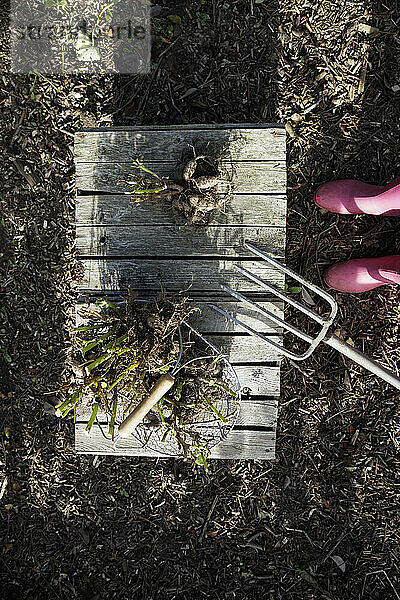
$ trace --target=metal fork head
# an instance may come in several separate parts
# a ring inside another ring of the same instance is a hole
[[[235,269],[245,277],[305,314],[311,319],[321,326],[319,333],[313,337],[302,331],[295,326],[278,317],[255,302],[228,287],[222,285],[221,288],[238,300],[246,304],[260,313],[285,330],[290,332],[307,343],[308,347],[304,353],[300,354],[291,351],[237,319],[232,315],[216,306],[210,304],[211,308],[239,326],[252,335],[260,338],[277,349],[282,354],[296,361],[304,360],[309,357],[319,344],[326,338],[328,331],[336,316],[338,307],[337,302],[327,293],[319,287],[309,282],[286,266],[266,254],[249,242],[245,242],[245,246],[254,254],[259,257],[278,270],[291,277],[303,286],[326,301],[330,307],[329,317],[324,318],[308,307],[289,296],[269,283],[261,279],[242,267],[234,265]]]

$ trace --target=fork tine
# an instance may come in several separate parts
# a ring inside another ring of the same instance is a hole
[[[294,360],[298,360],[298,355],[286,349],[281,345],[275,342],[234,317],[222,309],[212,304],[208,304],[209,307],[225,317],[229,320],[235,323],[241,327],[246,331],[252,335],[261,339],[279,351],[279,353],[290,358]]]
[[[285,265],[274,259],[257,248],[251,243],[245,240],[244,245],[252,252],[279,270],[285,273],[324,299],[331,306],[331,313],[329,317],[330,324],[334,319],[336,315],[338,307],[336,301],[327,293],[322,288],[311,283]],[[324,319],[322,323],[326,324],[328,320]],[[285,301],[290,301],[287,297]]]
[[[228,287],[221,285],[221,288],[240,301],[245,303],[254,309],[268,318],[275,323],[280,326],[284,329],[292,333],[301,339],[311,344],[313,338],[304,333],[296,327],[286,322],[279,317],[275,315],[271,312],[258,305],[258,304],[247,298],[240,293],[235,291]]]
[[[246,277],[256,283],[261,287],[271,292],[278,297],[289,304],[293,306],[311,318],[319,324],[324,325],[327,321],[321,317],[315,312],[309,308],[302,304],[291,298],[286,294],[282,292],[274,286],[262,280],[258,277],[254,275],[246,269],[235,264],[234,263],[234,268]]]

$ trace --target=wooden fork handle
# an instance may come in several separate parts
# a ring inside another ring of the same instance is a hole
[[[118,429],[118,435],[122,438],[127,438],[155,405],[167,392],[172,386],[175,380],[170,374],[166,374],[160,377],[151,390],[149,396],[142,400],[128,416],[124,420],[120,425]]]

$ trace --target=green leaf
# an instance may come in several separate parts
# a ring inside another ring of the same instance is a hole
[[[108,389],[108,391],[111,391],[125,376],[129,372],[135,369],[140,363],[140,361],[136,360],[127,367],[123,372],[111,385]]]
[[[115,326],[111,328],[111,330],[100,336],[100,337],[89,342],[82,348],[81,349],[83,355],[85,355],[87,352],[100,344],[108,338],[115,332],[116,326]]]
[[[208,452],[207,448],[204,447],[200,445],[194,448],[193,447],[192,453],[194,460],[194,464],[203,467],[207,472],[208,468],[207,457]]]
[[[165,191],[165,186],[157,188],[140,189],[136,189],[131,192],[131,195],[143,195],[147,194],[147,195],[159,193]]]
[[[160,175],[159,177],[155,172],[148,168],[144,166],[144,164],[139,161],[135,161],[137,162],[133,163],[133,167],[141,170],[151,175],[157,179],[160,179]]]
[[[161,421],[164,425],[165,421],[164,416],[162,411],[161,404],[162,401],[159,401],[156,406],[159,413],[160,415]]]
[[[129,493],[123,488],[121,488],[120,491],[120,493],[122,496],[129,497]]]
[[[83,396],[84,390],[83,388],[80,388],[69,398],[60,403],[56,407],[58,416],[64,417],[73,409],[74,409],[80,398]]]
[[[285,284],[284,290],[285,292],[289,292],[291,294],[296,294],[301,293],[302,288],[297,286],[294,286],[292,287],[287,284]]]
[[[184,380],[181,380],[176,387],[175,398],[178,403],[181,397],[184,383]]]
[[[89,372],[90,372],[98,366],[103,363],[107,360],[111,358],[108,353],[105,354],[102,354],[102,355],[98,357],[86,367]]]
[[[128,338],[128,334],[125,334],[121,336],[114,341],[114,340],[107,344],[104,348],[106,350],[110,349],[117,350],[123,341],[124,341]]]
[[[182,20],[181,21],[181,17],[178,15],[170,15],[169,14],[168,19],[175,24],[180,25]]]
[[[98,300],[97,299],[96,304],[97,306],[102,307],[106,306],[110,308],[119,315],[121,312],[120,308],[114,303],[108,299],[106,298],[102,298]]]
[[[131,350],[130,348],[121,349],[115,348],[111,348],[109,343],[104,349],[109,351],[100,356],[91,363],[85,368],[90,372],[98,366],[109,360],[114,360],[118,357]]]
[[[8,349],[2,349],[2,352],[4,357],[7,362],[11,363],[12,361],[12,359],[7,350]]]

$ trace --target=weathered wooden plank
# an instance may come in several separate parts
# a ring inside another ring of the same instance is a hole
[[[153,127],[146,127],[133,129],[115,130],[80,131],[75,134],[75,161],[80,162],[114,162],[141,160],[162,160],[176,161],[180,159],[183,151],[188,150],[195,140],[220,145],[228,149],[233,160],[285,160],[286,148],[285,129],[275,127],[239,128],[234,125],[229,125],[224,130],[213,125],[207,125],[200,128],[189,125],[182,128],[174,126],[169,128]]]
[[[245,365],[236,365],[235,368],[243,393],[249,394],[250,398],[244,397],[241,404],[241,416],[237,423],[238,425],[259,426],[272,427],[276,419],[277,404],[275,398],[279,397],[280,387],[280,371],[279,367],[269,367],[262,365],[254,367]],[[89,418],[92,410],[91,403],[83,400],[79,405],[77,409],[77,420],[86,422]],[[124,416],[123,406],[119,406],[117,412],[117,422],[122,420]],[[97,416],[98,420],[102,422],[107,420],[105,412],[99,409]],[[266,399],[256,399],[252,396],[264,396]]]
[[[220,131],[220,130],[243,129],[264,129],[269,128],[276,129],[283,135],[285,135],[285,126],[278,123],[211,123],[207,124],[199,123],[194,123],[192,124],[156,125],[140,125],[128,126],[128,125],[108,127],[86,127],[79,130],[83,132],[117,131],[166,131],[185,130],[189,129],[194,130],[204,130],[211,129]]]
[[[225,441],[215,447],[211,452],[211,458],[220,459],[257,460],[275,459],[275,449],[276,433],[265,431],[239,430],[234,429],[230,433]]]
[[[233,429],[228,436],[226,440],[217,445],[211,452],[211,458],[226,459],[257,459],[262,460],[275,458],[275,440],[276,436],[274,432]],[[98,425],[94,425],[89,437],[85,431],[85,425],[77,423],[75,427],[75,448],[78,453],[121,456],[164,457],[166,456],[141,447],[140,443],[132,437],[127,439],[121,439],[114,450],[111,438],[103,437]]]
[[[76,230],[76,246],[79,253],[84,256],[131,257],[155,256],[159,257],[172,256],[176,257],[207,256],[213,257],[230,256],[237,256],[239,252],[243,252],[244,241],[247,240],[269,249],[274,256],[283,256],[285,247],[285,229],[278,227],[234,227],[214,227],[190,228],[183,226],[159,226],[154,227],[136,226],[106,226],[90,227],[78,226]]]
[[[78,225],[173,225],[177,223],[177,218],[167,206],[159,201],[155,202],[145,201],[132,205],[129,198],[125,195],[93,195],[89,196],[76,196],[76,221]],[[209,225],[231,225],[236,224],[253,225],[286,226],[286,198],[282,195],[263,194],[245,195],[234,194],[226,203],[222,211],[215,211],[211,217]]]
[[[233,365],[245,363],[267,363],[280,361],[281,357],[279,353],[271,346],[260,338],[247,335],[242,335],[224,336],[208,334],[209,340],[220,349],[221,353],[225,355]],[[277,343],[281,343],[280,336],[271,336],[272,340]]]
[[[211,291],[219,290],[221,283],[243,293],[261,290],[258,286],[238,273],[232,265],[237,264],[246,268],[256,275],[275,285],[280,286],[284,285],[284,278],[281,273],[258,262],[239,260],[234,262],[226,260],[166,259],[145,260],[136,258],[124,260],[103,258],[105,259],[82,259],[84,273],[78,287],[83,291],[119,292],[130,287],[135,290],[151,290],[160,291],[161,287],[172,292],[184,290],[188,293],[201,292],[207,294]]]
[[[224,334],[229,333],[243,333],[243,329],[239,325],[213,310],[206,302],[193,302],[194,307],[199,308],[199,312],[194,312],[190,317],[190,323],[204,333]],[[254,329],[262,333],[281,333],[282,329],[273,322],[265,317],[259,312],[242,302],[224,302],[217,299],[213,304]],[[279,302],[265,302],[259,301],[258,305],[265,310],[269,311],[276,316],[283,318],[283,305]]]
[[[282,329],[251,307],[247,306],[246,304],[234,301],[223,301],[209,298],[202,301],[191,301],[190,303],[195,309],[188,320],[193,327],[197,328],[199,332],[205,334],[209,333],[222,334],[243,333],[243,329],[239,325],[213,310],[207,303],[211,302],[237,319],[243,321],[249,326],[264,334],[272,333],[274,334],[281,333]],[[76,320],[76,326],[86,325],[87,321],[82,314],[82,308],[90,308],[91,311],[98,311],[98,306],[93,302],[89,304],[76,304],[75,308]],[[261,301],[257,303],[263,309],[268,310],[278,317],[283,318],[283,305],[279,302],[265,302]],[[123,307],[123,302],[119,304]]]
[[[235,368],[238,376],[242,391],[243,391],[253,396],[264,396],[279,397],[280,393],[280,367],[271,367],[264,365],[255,366],[241,365],[236,365]]]
[[[253,399],[242,399],[241,403],[240,412],[237,420],[236,425],[251,427],[260,426],[267,428],[271,428],[275,427],[277,418],[277,400],[274,398]],[[77,422],[87,423],[92,411],[91,407],[88,403],[82,402],[77,409]],[[107,423],[106,413],[99,409],[97,414],[97,418],[100,423]],[[117,409],[116,422],[120,423],[124,417],[122,406]]]
[[[266,342],[260,338],[251,336],[246,334],[226,335],[220,334],[207,333],[207,337],[211,343],[215,345],[225,357],[226,356],[233,365],[239,365],[248,363],[260,365],[263,363],[279,363],[281,359],[279,352]],[[282,342],[280,335],[271,335],[271,340],[278,344]]]
[[[221,162],[221,176],[227,179],[232,186],[232,191],[237,194],[286,194],[286,165],[284,161],[264,161],[260,162],[241,162],[235,163]],[[78,190],[97,192],[106,192],[114,194],[118,194],[131,191],[131,187],[126,182],[131,177],[117,163],[81,163],[77,162],[76,167],[76,180]],[[144,165],[163,177],[171,176],[175,170],[175,164],[166,162],[158,163],[146,161]],[[219,192],[223,193],[227,191],[227,184],[221,182],[216,188]],[[130,169],[130,163],[120,163]]]

